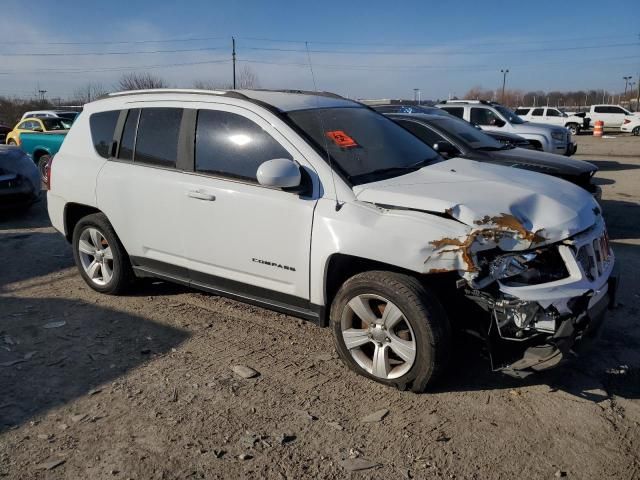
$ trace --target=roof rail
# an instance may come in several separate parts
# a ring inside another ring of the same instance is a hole
[[[145,94],[191,94],[214,95],[226,95],[237,92],[230,90],[214,90],[192,89],[166,88],[160,88],[156,89],[127,90],[118,92],[109,93],[107,97],[114,97],[130,95]]]
[[[486,100],[468,100],[464,99],[462,100],[445,100],[440,103],[445,104],[480,104],[495,105],[498,103]]]

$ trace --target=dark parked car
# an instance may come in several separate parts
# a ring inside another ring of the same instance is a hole
[[[28,155],[25,154],[20,148],[11,146],[0,145],[0,211],[15,209],[25,209],[40,199],[41,185],[40,175],[37,167]]]
[[[408,115],[398,114],[387,115],[437,151],[445,158],[459,156],[479,161],[492,163],[530,170],[558,177],[580,186],[599,199],[602,190],[593,183],[593,177],[599,168],[588,162],[571,159],[560,155],[519,148],[501,143],[465,121],[450,116],[415,114]]]
[[[384,114],[396,113],[405,114],[425,114],[449,116],[450,114],[443,110],[435,107],[420,105],[385,104],[381,105],[368,105],[373,109]]]
[[[7,125],[0,123],[0,144],[4,144],[6,140],[6,136],[11,130],[12,132],[12,128]]]

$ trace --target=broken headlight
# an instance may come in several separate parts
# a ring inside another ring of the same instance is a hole
[[[505,279],[511,277],[522,274],[524,272],[528,269],[528,263],[536,258],[537,254],[534,252],[528,253],[510,255],[503,255],[493,260],[489,265],[489,272],[492,277],[497,280]]]
[[[549,247],[527,252],[501,255],[493,259],[488,265],[488,271],[492,278],[502,281],[502,283],[512,286],[532,285],[550,282],[568,277],[568,273],[565,264],[556,247]]]

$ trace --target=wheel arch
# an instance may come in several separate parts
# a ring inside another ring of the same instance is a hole
[[[325,309],[327,316],[329,312],[331,304],[338,291],[345,281],[357,274],[375,270],[399,273],[414,277],[431,288],[439,290],[443,289],[455,288],[455,281],[460,278],[457,272],[422,273],[400,267],[394,265],[363,257],[340,253],[334,253],[328,259],[326,263],[324,275],[324,287]]]
[[[98,209],[88,205],[76,203],[66,203],[64,210],[64,235],[68,242],[71,242],[76,224],[85,216],[97,213],[103,213]]]

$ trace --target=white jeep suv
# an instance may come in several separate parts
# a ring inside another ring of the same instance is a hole
[[[555,364],[577,339],[599,323],[614,294],[613,260],[599,206],[587,192],[569,182],[539,174],[458,158],[446,160],[403,128],[368,107],[335,95],[304,92],[154,90],[116,94],[86,105],[49,168],[48,210],[52,223],[71,243],[79,272],[91,288],[109,294],[122,293],[135,277],[155,276],[332,326],[339,355],[352,369],[372,379],[403,389],[424,390],[445,368],[451,352],[452,327],[472,329],[491,346],[516,340],[528,350],[504,365],[512,372],[526,372]]]
[[[449,100],[435,106],[478,126],[483,130],[514,133],[528,140],[535,148],[546,152],[570,156],[576,152],[578,146],[572,140],[571,133],[564,127],[530,122],[525,120],[508,108],[497,103],[481,100]]]

